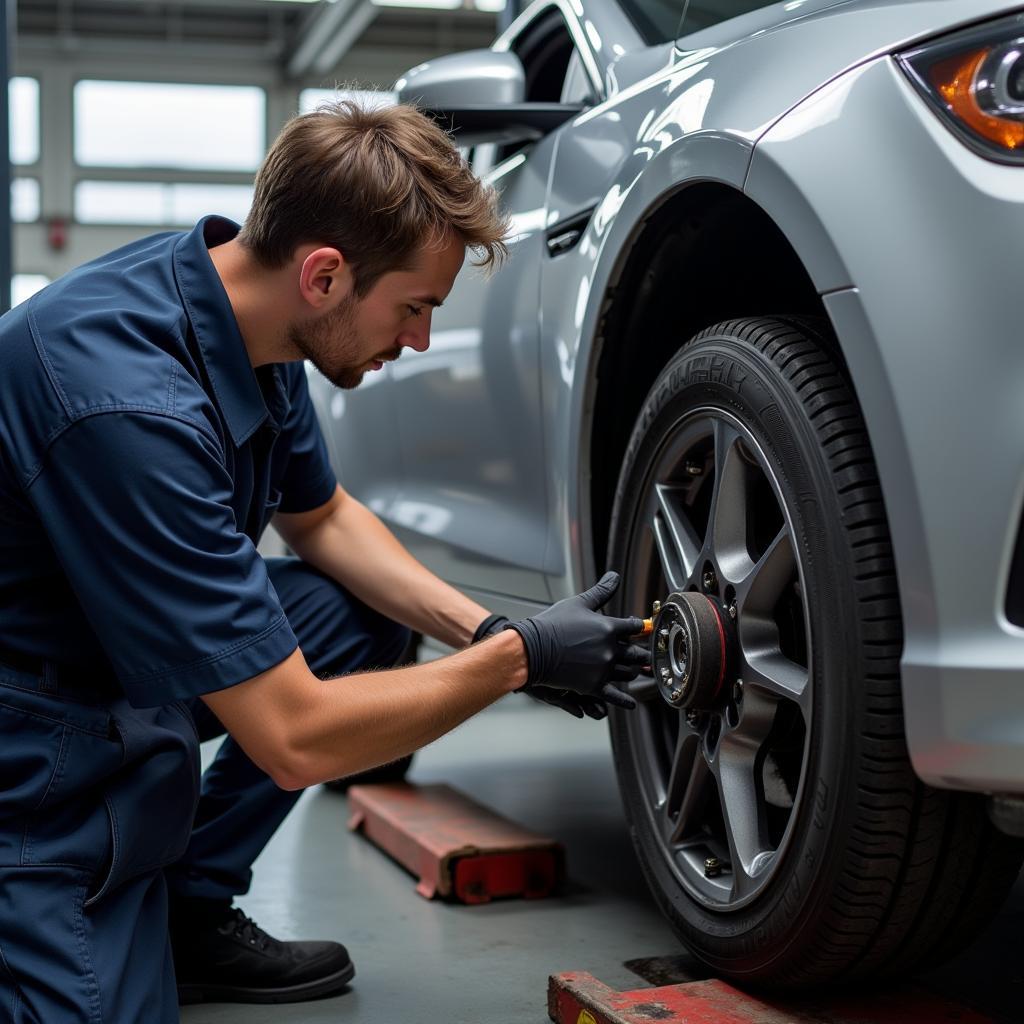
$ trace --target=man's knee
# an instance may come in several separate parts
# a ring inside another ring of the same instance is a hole
[[[388,668],[398,664],[409,646],[411,635],[409,630],[366,605],[331,578],[298,559],[267,559],[270,576],[299,644],[312,670],[319,675],[333,675],[373,668]]]
[[[317,659],[318,665],[313,669],[325,675],[337,675],[356,671],[393,668],[401,663],[410,646],[412,634],[409,629],[380,614],[367,609],[369,614],[361,616],[358,631],[349,630],[338,636],[335,644],[320,649]]]
[[[414,660],[414,653],[411,648],[413,635],[410,629],[385,617],[381,616],[382,626],[376,637],[378,646],[375,652],[375,664],[381,668],[389,668]]]

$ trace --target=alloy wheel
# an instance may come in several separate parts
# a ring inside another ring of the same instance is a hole
[[[727,671],[721,684],[689,707],[678,707],[652,677],[640,677],[629,691],[642,703],[628,723],[645,810],[660,840],[661,853],[682,886],[699,902],[718,911],[733,911],[750,903],[766,886],[782,858],[803,797],[811,727],[811,636],[797,543],[774,470],[754,436],[728,411],[708,407],[689,414],[668,432],[639,496],[623,584],[626,608],[639,609],[686,594],[702,594],[711,602],[721,627]]]

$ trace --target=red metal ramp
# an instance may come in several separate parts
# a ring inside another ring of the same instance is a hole
[[[825,995],[809,999],[761,1001],[717,979],[623,991],[613,990],[586,972],[569,972],[549,977],[548,1012],[554,1024],[992,1024],[991,1019],[945,1000],[908,988],[860,997],[841,996],[834,1000]]]
[[[349,789],[349,829],[358,830],[420,879],[415,890],[428,899],[437,896],[475,905],[501,897],[542,898],[557,890],[564,878],[564,850],[560,843],[513,823],[448,786],[439,784],[422,786],[404,783],[354,786]]]

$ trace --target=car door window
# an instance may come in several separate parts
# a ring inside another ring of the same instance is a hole
[[[521,60],[525,74],[525,102],[595,104],[598,98],[596,90],[561,12],[556,8],[552,8],[537,18],[512,44],[511,49]],[[474,171],[479,177],[525,148],[528,142],[499,146],[486,145],[475,148],[473,164]]]
[[[597,97],[592,83],[583,63],[582,57],[577,49],[573,48],[568,64],[560,97],[560,102],[570,104],[578,103],[587,106],[593,106],[597,101]]]

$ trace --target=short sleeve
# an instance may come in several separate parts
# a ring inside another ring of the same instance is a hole
[[[323,505],[333,495],[337,485],[336,476],[331,466],[326,446],[309,392],[303,363],[288,364],[290,408],[277,443],[288,451],[288,457],[280,487],[282,495],[279,511],[287,513],[305,512]]]
[[[248,537],[238,530],[230,503],[232,485],[214,436],[202,426],[167,415],[139,412],[105,412],[88,416],[67,428],[54,442],[28,492],[69,581],[130,702],[137,707],[154,706],[232,686],[276,665],[298,645],[267,575],[265,564]]]

